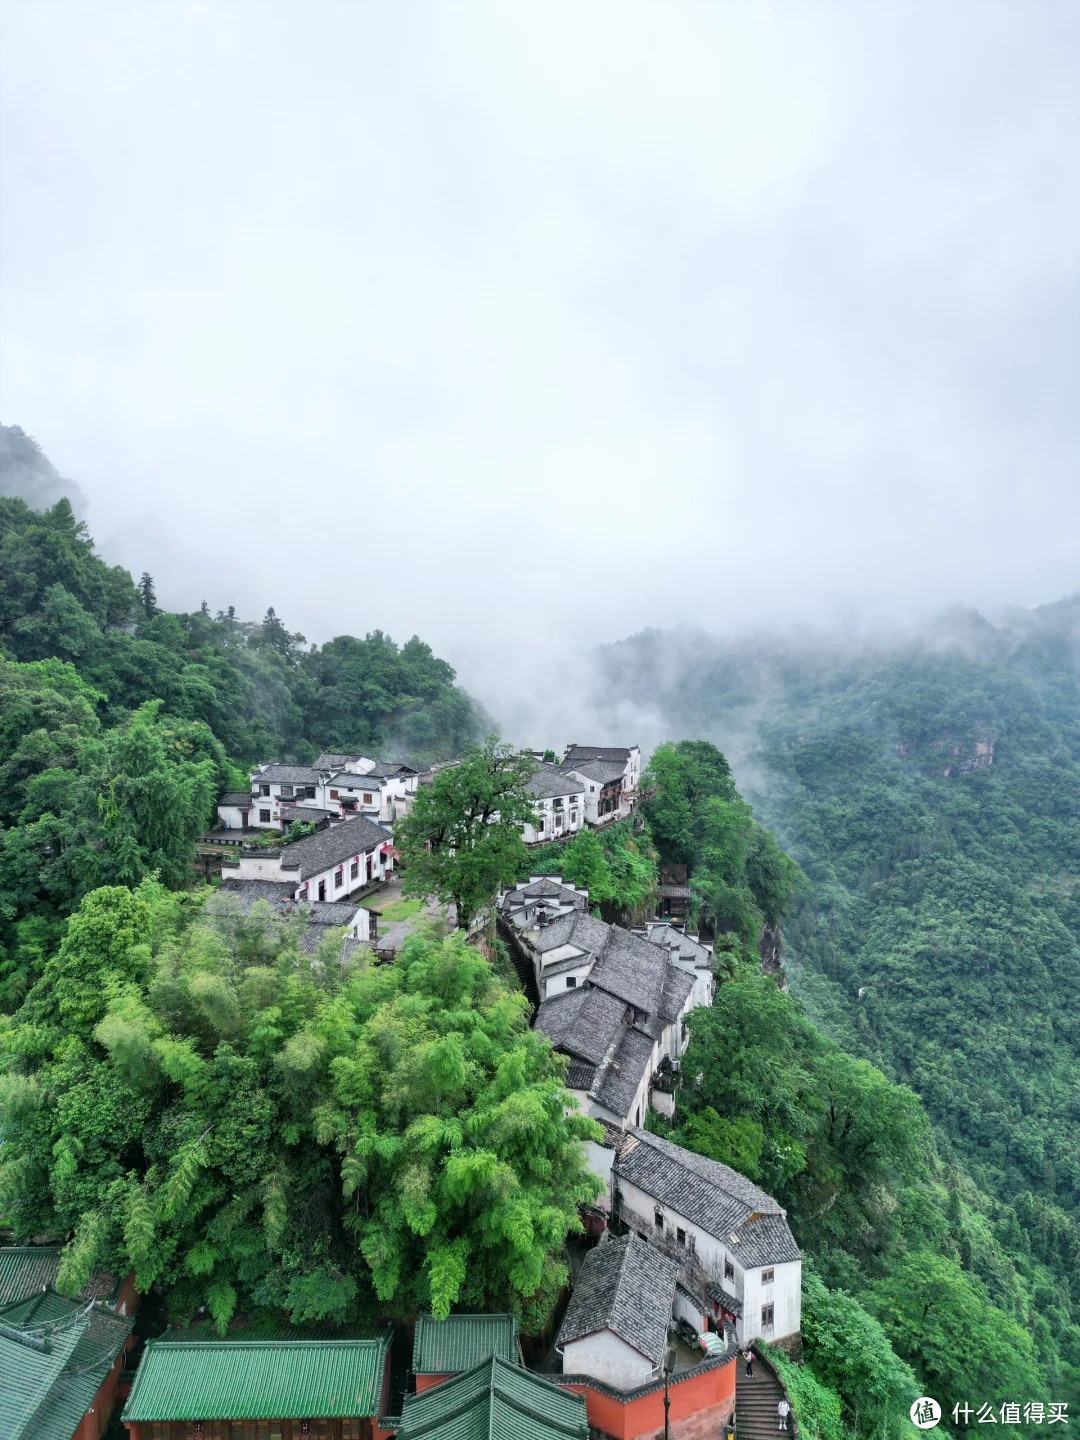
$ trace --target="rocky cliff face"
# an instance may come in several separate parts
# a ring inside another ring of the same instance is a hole
[[[763,926],[758,943],[761,970],[763,974],[774,976],[781,988],[787,990],[787,978],[783,963],[783,938],[780,924]]]

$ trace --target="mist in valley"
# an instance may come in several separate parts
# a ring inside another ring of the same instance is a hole
[[[645,6],[547,7],[542,18],[500,5],[388,7],[194,6],[158,25],[156,7],[115,0],[89,7],[56,1],[7,9],[3,55],[0,391],[5,423],[21,426],[86,498],[85,515],[106,559],[153,574],[162,605],[261,618],[269,606],[311,642],[381,629],[400,641],[421,634],[514,738],[669,731],[655,680],[593,708],[594,650],[648,629],[699,628],[737,643],[825,630],[846,645],[881,628],[922,624],[948,606],[1034,607],[1078,585],[1076,188],[1072,180],[1080,121],[1075,16],[985,3],[930,7]]]

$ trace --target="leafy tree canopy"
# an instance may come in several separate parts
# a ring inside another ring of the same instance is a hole
[[[164,1284],[175,1317],[206,1305],[222,1329],[238,1305],[288,1312],[297,1321],[468,1308],[514,1309],[529,1326],[544,1320],[567,1277],[562,1243],[596,1188],[579,1141],[598,1134],[596,1124],[567,1109],[563,1062],[528,1024],[527,1004],[461,936],[411,938],[394,966],[376,966],[367,951],[343,965],[339,941],[330,940],[314,963],[297,952],[295,930],[269,927],[258,914],[222,925],[151,879],[134,889],[101,888],[85,897],[56,956],[0,1038],[3,1132],[0,1205],[21,1238],[46,1233],[69,1236],[61,1282],[75,1292],[95,1265],[135,1269],[139,1288]]]
[[[492,737],[481,747],[470,747],[462,761],[439,771],[430,785],[420,786],[412,810],[395,826],[395,839],[405,864],[405,894],[433,896],[456,907],[458,926],[466,929],[478,910],[491,903],[499,889],[517,880],[527,859],[521,832],[523,824],[536,819],[535,802],[524,788],[533,771],[532,760]]]

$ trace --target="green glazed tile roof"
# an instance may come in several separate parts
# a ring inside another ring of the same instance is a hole
[[[396,1440],[569,1440],[588,1440],[589,1431],[584,1398],[559,1387],[519,1367],[492,1356],[471,1370],[424,1392],[406,1396]]]
[[[0,1247],[0,1307],[26,1298],[54,1285],[60,1266],[62,1246],[19,1246],[15,1247]],[[115,1277],[96,1272],[82,1294],[86,1299],[95,1298],[114,1304],[121,1287]]]
[[[388,1327],[378,1339],[322,1340],[171,1340],[168,1333],[147,1345],[122,1417],[127,1422],[208,1419],[318,1418],[377,1416],[379,1410],[384,1370],[392,1333]]]
[[[0,1309],[0,1433],[8,1440],[69,1440],[128,1339],[133,1321],[100,1305],[77,1301],[47,1291]]]
[[[412,1370],[416,1374],[456,1374],[470,1369],[493,1354],[512,1364],[519,1364],[516,1321],[512,1315],[475,1315],[455,1314],[440,1322],[429,1315],[420,1315],[415,1328]]]

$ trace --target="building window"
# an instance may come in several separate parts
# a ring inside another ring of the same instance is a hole
[[[664,1226],[664,1217],[663,1212],[659,1209],[655,1209],[654,1216],[656,1229],[663,1232]]]
[[[260,788],[260,792],[263,797],[269,797],[270,793],[270,788],[269,784],[263,784]]]
[[[336,800],[340,797],[337,789],[330,789],[330,797],[332,800]]]
[[[575,988],[577,984],[577,978],[574,976],[568,976],[566,980],[566,989]]]
[[[312,799],[316,798],[316,787],[313,785],[304,786],[304,797]]]
[[[364,793],[363,800],[365,804],[372,804],[372,795],[369,793]]]
[[[677,1231],[677,1240],[680,1245],[686,1245],[686,1233],[684,1229],[678,1226]]]
[[[343,886],[344,876],[343,867],[338,867],[334,874],[334,884],[335,888],[339,888]]]
[[[298,897],[301,901],[305,901],[308,899],[309,891],[309,885],[306,881],[300,889]]]
[[[292,798],[294,793],[292,784],[282,784],[280,787],[280,796],[283,798]]]
[[[774,1325],[774,1306],[772,1302],[761,1306],[761,1326],[762,1330],[771,1330]]]
[[[735,1277],[735,1271],[733,1263],[729,1260],[725,1258],[724,1265],[724,1275],[725,1281],[734,1281]]]
[[[318,900],[321,902],[326,900],[326,883],[325,879],[320,879],[318,883]]]
[[[761,1284],[772,1284],[774,1280],[774,1269],[771,1267],[762,1270],[761,1277]]]
[[[358,878],[359,870],[359,862],[358,858],[354,858],[351,863],[350,868],[350,878],[354,880]]]
[[[271,820],[271,813],[269,809],[260,809],[259,814],[261,823],[269,824]]]

